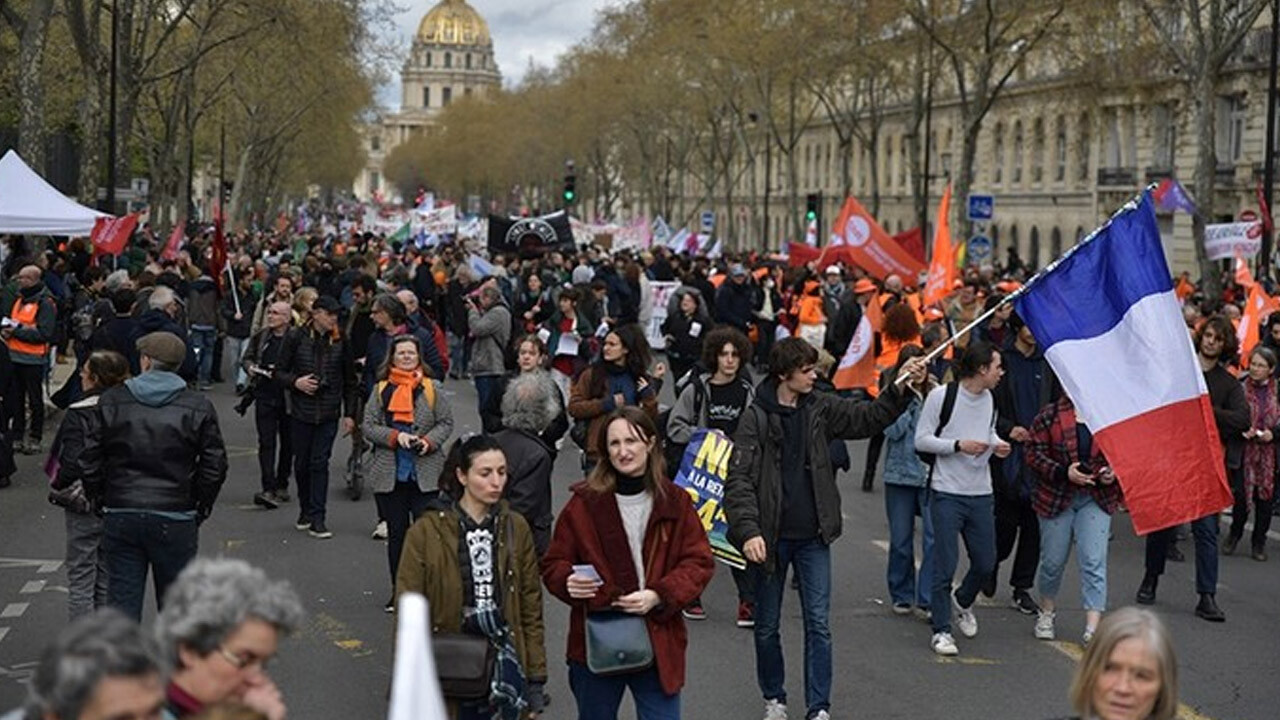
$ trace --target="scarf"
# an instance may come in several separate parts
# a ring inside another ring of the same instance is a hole
[[[1274,491],[1274,477],[1276,469],[1274,438],[1272,443],[1249,441],[1245,444],[1243,463],[1246,498],[1253,498],[1256,491],[1258,497],[1263,500],[1271,499]],[[1273,378],[1259,384],[1249,377],[1244,380],[1245,393],[1250,409],[1251,427],[1260,430],[1273,429],[1280,425],[1280,403],[1277,399],[1276,382]]]
[[[386,409],[391,415],[394,422],[412,424],[414,419],[413,396],[414,390],[422,384],[423,377],[420,370],[408,371],[393,367],[388,372],[388,381],[395,387]]]

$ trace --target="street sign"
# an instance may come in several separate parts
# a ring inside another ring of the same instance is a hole
[[[992,250],[992,241],[988,237],[981,235],[977,235],[969,239],[967,246],[966,262],[981,264],[991,258]]]
[[[994,213],[994,195],[969,195],[968,200],[968,219],[971,221],[988,221],[993,219]]]
[[[713,231],[715,223],[715,214],[711,211],[705,211],[701,213],[701,229],[704,234],[709,234]]]

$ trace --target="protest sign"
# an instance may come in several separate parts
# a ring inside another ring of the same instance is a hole
[[[727,539],[727,519],[723,509],[724,487],[728,474],[729,462],[734,443],[720,431],[701,429],[696,431],[688,445],[673,483],[689,493],[708,536],[713,555],[719,560],[736,569],[746,569],[746,559]]]
[[[1206,257],[1210,260],[1228,259],[1238,256],[1252,258],[1260,251],[1262,230],[1260,221],[1206,225],[1204,239]]]
[[[651,348],[658,349],[665,349],[665,340],[661,327],[667,316],[667,305],[672,294],[680,286],[680,282],[668,281],[650,281],[649,285],[652,293],[652,315],[645,330]]]

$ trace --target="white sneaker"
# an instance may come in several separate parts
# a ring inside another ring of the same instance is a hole
[[[934,633],[931,640],[931,647],[934,652],[941,656],[954,656],[958,655],[958,648],[951,634],[947,632]]]
[[[384,540],[388,538],[388,530],[386,521],[379,521],[372,533],[371,537],[374,539]]]
[[[828,711],[824,710],[820,710],[809,720],[830,720],[831,717]]]
[[[1056,636],[1055,629],[1055,613],[1051,612],[1041,611],[1038,615],[1034,628],[1034,634],[1037,639],[1042,640],[1054,640]]]
[[[765,700],[765,707],[764,720],[788,720],[786,705],[775,699]]]
[[[961,607],[955,597],[954,593],[952,593],[953,606],[957,616],[956,620],[956,624],[962,635],[968,638],[974,638],[978,633],[978,623],[971,607],[967,608]]]

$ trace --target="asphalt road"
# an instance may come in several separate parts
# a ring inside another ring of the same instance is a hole
[[[1007,585],[977,609],[981,634],[971,641],[959,637],[960,657],[940,659],[929,650],[927,624],[890,613],[884,577],[887,531],[881,491],[866,495],[859,490],[860,469],[841,476],[846,533],[834,546],[832,617],[835,671],[833,706],[834,718],[1042,719],[1069,715],[1066,694],[1083,624],[1077,572],[1070,568],[1063,586],[1058,622],[1060,642],[1040,642],[1032,637],[1033,619],[1010,608]],[[315,540],[293,528],[297,502],[271,512],[253,506],[251,496],[259,486],[253,423],[234,414],[230,387],[223,384],[210,393],[218,407],[232,468],[214,514],[201,531],[201,554],[241,557],[295,583],[310,615],[303,629],[282,644],[274,674],[285,695],[293,719],[311,720],[385,718],[394,620],[382,608],[390,589],[383,543],[369,538],[376,516],[370,496],[353,503],[344,495],[340,469],[350,441],[338,440],[328,512],[332,540]],[[1272,544],[1272,561],[1263,565],[1243,556],[1222,558],[1218,599],[1229,619],[1225,624],[1213,625],[1194,618],[1193,562],[1169,564],[1156,607],[1172,630],[1179,655],[1183,717],[1222,720],[1276,720],[1280,708],[1280,545]],[[23,696],[23,684],[43,646],[66,623],[63,512],[44,501],[43,458],[23,457],[13,487],[0,492],[0,711],[17,705]],[[721,567],[703,599],[710,619],[690,624],[689,671],[682,702],[686,719],[760,718],[751,631],[735,628],[736,596],[730,574]],[[1142,544],[1124,515],[1116,517],[1110,556],[1109,599],[1112,607],[1130,603],[1142,572]],[[574,718],[563,659],[568,609],[549,596],[545,603],[552,703],[545,718]],[[783,634],[793,717],[803,717],[802,632],[797,595],[785,600]],[[446,385],[460,434],[479,429],[472,383],[450,380]],[[578,479],[576,452],[567,448],[559,459],[555,479],[558,505],[563,503],[567,486]],[[864,442],[851,443],[856,468],[861,468]],[[622,717],[635,717],[628,701]]]

